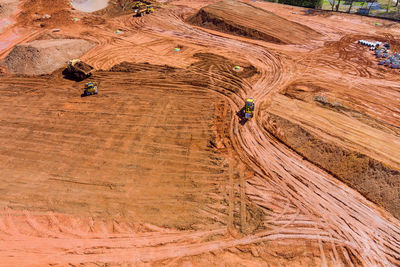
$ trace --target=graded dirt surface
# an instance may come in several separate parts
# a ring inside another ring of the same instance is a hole
[[[91,13],[71,9],[66,1],[25,0],[14,25],[0,34],[0,60],[5,58],[16,45],[37,40],[81,39],[96,44],[80,58],[97,69],[90,79],[78,83],[62,76],[63,67],[49,74],[39,76],[7,73],[5,69],[0,75],[0,208],[0,258],[5,266],[53,265],[118,266],[338,266],[400,266],[400,234],[398,194],[400,111],[399,72],[378,67],[370,51],[355,44],[358,39],[389,40],[397,49],[399,28],[382,22],[383,27],[375,27],[376,20],[347,14],[303,13],[301,8],[262,2],[228,2],[180,0],[156,4],[155,13],[136,18],[117,3],[111,2],[107,8]],[[256,102],[255,117],[246,123],[239,116],[245,97],[253,97]],[[193,18],[199,18],[204,10],[223,19],[219,27],[188,23]],[[231,22],[237,22],[236,28],[258,30],[280,40],[258,38],[236,33]],[[86,81],[99,82],[99,95],[81,97]],[[252,25],[248,10],[256,10],[256,20],[266,20],[262,25]],[[221,12],[220,5],[235,5],[233,10]],[[289,35],[291,27],[296,28],[296,34]]]
[[[207,210],[207,205],[215,205],[219,202],[212,195],[219,191],[218,186],[227,175],[228,161],[207,148],[209,140],[215,139],[211,128],[214,118],[214,94],[210,94],[204,87],[189,85],[193,77],[172,69],[165,70],[161,67],[149,66],[147,70],[135,72],[97,72],[91,79],[96,80],[103,90],[97,99],[81,98],[83,83],[62,80],[62,76],[38,79],[23,78],[7,80],[13,87],[2,87],[7,93],[10,106],[4,106],[4,121],[12,121],[14,126],[2,134],[2,155],[7,158],[7,164],[2,166],[2,202],[12,199],[16,207],[23,206],[38,210],[50,209],[59,212],[89,216],[118,216],[130,220],[143,221],[161,226],[180,228],[202,228],[206,223],[207,218],[202,216]],[[32,81],[45,90],[40,92],[25,88],[32,87]],[[22,177],[30,177],[35,183],[20,184]],[[163,82],[167,73],[175,78],[173,82]],[[24,117],[17,118],[11,110],[16,109],[16,113],[26,113]],[[44,187],[47,193],[42,193]]]

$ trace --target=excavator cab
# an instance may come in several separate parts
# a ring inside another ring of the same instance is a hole
[[[248,119],[252,118],[253,116],[255,106],[254,99],[252,98],[247,98],[245,102],[245,118]]]

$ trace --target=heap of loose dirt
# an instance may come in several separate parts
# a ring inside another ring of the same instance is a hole
[[[255,39],[281,44],[303,44],[309,42],[309,40],[318,38],[321,34],[306,26],[287,20],[272,13],[245,3],[231,0],[227,0],[203,7],[198,13],[188,19],[190,23],[214,30]]]
[[[89,50],[94,45],[87,41],[79,39],[58,39],[54,40],[39,40],[19,45],[15,47],[3,61],[2,63],[6,68],[7,72],[12,73],[35,75],[51,73],[64,65],[68,60],[79,57]]]

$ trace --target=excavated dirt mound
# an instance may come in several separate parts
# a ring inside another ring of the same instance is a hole
[[[214,30],[255,39],[281,44],[304,43],[317,38],[321,35],[309,27],[285,19],[274,14],[245,3],[230,0],[226,0],[201,8],[198,13],[188,19],[190,23]]]
[[[3,61],[2,63],[6,68],[9,73],[13,73],[33,75],[44,74],[50,73],[64,65],[70,59],[80,57],[93,46],[90,42],[79,39],[59,39],[55,40],[41,40],[23,44],[16,46]]]

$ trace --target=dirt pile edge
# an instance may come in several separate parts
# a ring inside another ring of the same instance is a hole
[[[79,39],[56,39],[52,40],[39,40],[28,43],[21,44],[14,47],[13,49],[1,63],[6,69],[8,73],[19,74],[36,75],[52,73],[55,70],[63,66],[68,60],[82,56],[86,52],[94,46],[93,44],[85,40]]]

